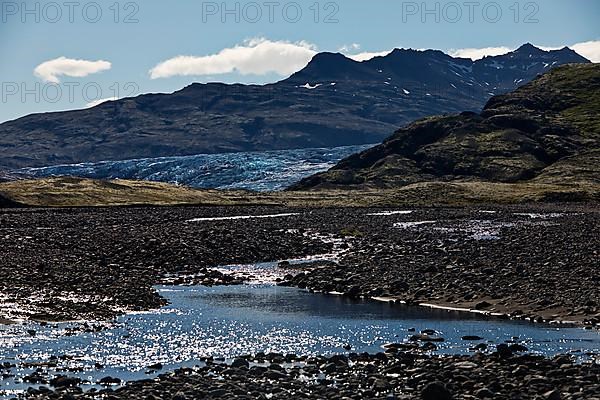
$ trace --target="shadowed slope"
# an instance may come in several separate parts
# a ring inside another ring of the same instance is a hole
[[[589,61],[570,50],[545,52],[530,46],[524,46],[514,52],[476,61],[451,57],[439,51],[396,50],[387,56],[361,62],[352,61],[340,54],[323,53],[316,55],[306,68],[278,83],[261,86],[255,85],[193,84],[172,94],[150,94],[106,102],[92,108],[63,112],[36,114],[0,124],[0,167],[19,168],[101,161],[246,151],[257,151],[342,146],[380,142],[398,127],[416,119],[436,114],[466,110],[479,110],[492,95],[508,92],[557,65],[574,62],[584,63]]]
[[[598,161],[600,146],[600,64],[574,64],[559,67],[511,93],[492,98],[481,113],[465,112],[458,115],[433,117],[415,122],[399,130],[380,145],[344,159],[329,171],[305,179],[292,188],[299,189],[330,187],[366,187],[391,188],[426,181],[476,180],[510,183],[527,181],[533,179],[538,183],[575,184],[580,181],[598,183],[600,168]]]

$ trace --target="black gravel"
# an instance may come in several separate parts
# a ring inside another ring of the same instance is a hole
[[[234,284],[240,282],[210,269],[220,265],[277,260],[331,252],[332,245],[313,236],[317,234],[343,238],[348,250],[340,256],[339,263],[309,270],[286,283],[319,291],[338,291],[350,296],[389,296],[411,303],[424,302],[472,308],[541,320],[555,319],[572,320],[591,324],[600,322],[600,234],[600,212],[597,206],[533,206],[430,209],[424,208],[405,215],[371,216],[375,209],[290,209],[278,207],[198,207],[0,210],[0,291],[36,312],[30,318],[44,320],[64,320],[76,318],[111,318],[124,309],[138,310],[161,306],[164,302],[151,287],[167,274],[204,276],[200,284]],[[288,217],[192,222],[187,220],[202,217],[275,214],[299,213]],[[392,224],[420,221],[436,222],[401,228]],[[475,240],[473,234],[494,234],[495,240]],[[519,213],[543,214],[534,218]],[[484,223],[478,232],[473,225]]]
[[[164,300],[151,288],[168,276],[177,283],[178,276],[194,276],[201,285],[238,284],[239,279],[212,270],[219,265],[271,261],[332,252],[334,245],[322,237],[341,239],[334,249],[341,252],[336,263],[318,263],[282,283],[318,291],[337,291],[349,296],[391,297],[399,301],[467,307],[523,318],[573,320],[590,325],[600,323],[599,288],[600,211],[596,205],[533,205],[516,207],[420,208],[409,214],[373,216],[377,209],[292,209],[277,207],[200,207],[73,209],[0,209],[0,293],[22,307],[21,315],[37,320],[110,319],[125,310],[142,310],[164,305]],[[78,379],[67,376],[44,376],[43,369],[31,376],[32,382],[45,385],[28,391],[27,398],[179,399],[216,398],[317,398],[528,399],[600,399],[599,364],[576,364],[565,355],[551,359],[530,355],[517,355],[504,346],[494,353],[468,356],[430,356],[398,344],[384,353],[309,358],[299,355],[256,355],[237,360],[231,365],[208,358],[203,366],[169,373],[152,380],[138,381],[116,388],[117,380],[108,376],[102,381],[108,388],[87,390]],[[278,214],[299,213],[288,217],[191,222],[187,220],[202,217]],[[10,378],[12,365],[0,366],[1,372]],[[84,329],[102,329],[101,323]],[[405,223],[428,221],[411,227]],[[533,217],[518,213],[542,214]]]
[[[331,246],[311,239],[301,231],[290,233],[287,228],[308,226],[299,217],[253,220],[234,220],[207,222],[185,222],[190,219],[207,216],[271,214],[280,212],[271,208],[183,208],[140,208],[29,210],[0,210],[0,292],[18,301],[25,307],[36,311],[30,318],[40,320],[64,320],[114,317],[121,309],[140,310],[161,306],[165,302],[152,288],[166,273],[191,274],[206,273],[212,284],[232,282],[207,268],[223,265],[274,260],[327,252]]]
[[[526,209],[502,208],[491,214],[489,209],[420,209],[409,215],[380,216],[364,218],[354,229],[351,250],[343,256],[339,264],[331,267],[311,270],[296,276],[285,284],[327,292],[341,292],[348,296],[389,297],[411,304],[424,303],[486,311],[508,317],[538,321],[561,320],[594,325],[600,323],[600,215],[597,209],[579,210],[551,209],[530,207]],[[404,228],[390,228],[396,222],[401,224],[411,221],[437,221]],[[522,213],[540,214],[532,217]]]
[[[84,392],[77,381],[61,376],[50,383],[54,386],[29,390],[28,397],[34,399],[147,399],[183,400],[202,399],[411,399],[438,400],[461,399],[579,399],[592,400],[600,398],[600,364],[576,364],[567,356],[558,356],[552,359],[529,355],[513,355],[510,350],[500,347],[495,353],[470,356],[450,356],[442,357],[404,352],[338,355],[330,357],[306,357],[276,354],[251,356],[234,360],[232,364],[207,360],[202,367],[181,369],[152,379],[132,382],[123,387]],[[106,383],[116,381],[107,376]]]

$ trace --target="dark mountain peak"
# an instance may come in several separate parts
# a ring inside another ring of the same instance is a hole
[[[578,58],[586,60],[580,62],[589,62],[591,61],[582,56],[572,49],[566,46],[560,49],[555,51],[558,54],[565,57],[573,57]]]
[[[413,55],[422,52],[411,48],[405,49],[407,48],[394,48],[392,52],[391,52],[386,56],[384,57],[397,57],[397,56],[410,54]]]
[[[514,51],[514,53],[525,53],[529,54],[536,53],[544,53],[545,51],[539,48],[528,42],[527,42]]]
[[[439,50],[435,50],[429,49],[425,50],[421,50],[409,48],[408,49],[402,48],[395,48],[392,52],[385,56],[381,57],[381,58],[390,60],[402,58],[411,58],[434,57],[450,57],[445,53]]]
[[[402,54],[407,51],[406,49],[402,48],[394,48],[390,53],[382,57],[390,57],[397,56],[401,54]]]
[[[306,189],[318,187],[352,188],[357,187],[397,188],[420,182],[459,180],[473,180],[512,183],[516,182],[553,183],[574,179],[589,182],[598,182],[600,145],[600,119],[597,110],[600,99],[600,64],[579,64],[561,65],[511,93],[493,97],[481,113],[471,112],[427,118],[405,126],[379,145],[344,159],[330,170],[305,179],[292,189]]]
[[[315,55],[311,60],[308,65],[329,66],[333,64],[349,62],[355,62],[344,55],[338,52],[334,53],[335,52],[320,52]]]
[[[420,58],[419,55],[420,55],[418,51],[412,49],[396,48],[391,52],[384,56],[376,57],[366,61],[363,63],[377,66],[386,65],[399,65],[403,63],[407,62],[407,60],[412,60]]]
[[[482,69],[491,68],[494,73],[499,69],[503,69],[510,72],[511,69],[513,74],[507,72],[506,77],[516,79],[515,83],[519,84],[524,81],[522,71],[531,71],[537,68],[537,74],[546,72],[551,68],[564,64],[579,63],[589,63],[590,61],[570,49],[566,48],[559,50],[552,50],[546,51],[535,46],[530,43],[526,43],[513,51],[502,55],[492,56],[488,56],[474,62],[477,69]]]
[[[396,48],[388,55],[381,57],[377,57],[363,63],[377,69],[385,69],[387,72],[390,68],[395,73],[404,76],[411,73],[415,73],[414,78],[417,78],[419,73],[425,73],[424,69],[429,69],[434,64],[438,65],[442,62],[456,60],[439,50],[428,50],[400,49]],[[460,62],[460,60],[455,61]]]
[[[315,55],[311,60],[306,67],[291,76],[284,81],[296,84],[309,83],[324,80],[332,80],[348,78],[355,74],[360,63],[349,58],[340,53],[324,52]]]
[[[171,94],[147,94],[106,103],[90,109],[32,115],[0,125],[0,137],[3,142],[0,167],[42,166],[96,161],[244,151],[337,146],[378,142],[399,126],[421,117],[467,110],[479,111],[491,96],[508,92],[530,81],[538,75],[562,64],[584,62],[583,58],[568,50],[548,52],[528,52],[526,46],[522,52],[475,61],[453,57],[435,50],[396,49],[385,56],[359,62],[338,53],[318,53],[304,68],[287,79],[270,85],[250,85],[215,83],[195,83]]]
[[[561,50],[551,51],[549,52],[559,55],[561,60],[562,60],[566,63],[591,63],[591,61],[570,48],[565,46]]]
[[[478,63],[480,61],[507,60],[514,59],[521,59],[537,57],[543,57],[551,54],[551,52],[547,52],[535,46],[530,43],[525,43],[516,49],[507,53],[498,55],[488,55],[479,60],[476,60],[475,63]]]
[[[497,56],[496,58],[517,58],[521,59],[530,58],[551,59],[565,63],[589,63],[590,61],[576,52],[566,46],[559,50],[550,50],[546,51],[535,46],[530,43],[526,43],[514,51],[504,55]]]
[[[311,61],[309,62],[321,62],[330,61],[350,60],[350,59],[341,53],[337,52],[329,51],[322,51],[322,52],[315,54]]]
[[[190,92],[194,91],[199,90],[206,86],[206,83],[194,82],[188,85],[187,85],[180,89],[173,92],[174,94]]]

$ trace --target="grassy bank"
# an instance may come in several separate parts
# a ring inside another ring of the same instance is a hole
[[[0,195],[8,200],[6,204],[13,202],[35,207],[84,207],[150,205],[262,205],[309,206],[321,207],[330,206],[423,206],[484,204],[488,203],[509,204],[564,201],[573,202],[595,202],[600,200],[600,185],[587,182],[572,185],[537,183],[518,183],[512,184],[484,182],[425,182],[392,189],[325,190],[261,193],[238,191],[199,190],[165,183],[121,180],[109,181],[64,177],[27,180],[0,183]]]

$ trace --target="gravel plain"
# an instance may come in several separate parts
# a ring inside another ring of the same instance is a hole
[[[152,286],[161,283],[218,285],[241,283],[241,278],[213,270],[218,266],[282,260],[327,254],[332,262],[311,264],[286,276],[279,284],[355,297],[364,296],[416,304],[428,304],[497,314],[499,318],[527,318],[537,322],[570,321],[592,330],[600,321],[599,288],[600,211],[596,205],[530,205],[403,209],[243,207],[197,207],[53,209],[4,209],[0,211],[0,323],[29,319],[40,321],[107,320],[130,310],[146,310],[166,304]],[[382,353],[309,358],[301,355],[256,355],[234,360],[232,365],[209,359],[196,369],[182,369],[151,380],[131,382],[124,386],[84,392],[79,382],[64,376],[54,376],[43,388],[29,390],[27,398],[187,399],[202,398],[377,398],[470,399],[474,398],[521,399],[595,399],[600,391],[598,363],[577,364],[566,355],[552,359],[520,353],[506,346],[469,356],[437,356],[423,353],[422,348],[401,344]],[[12,365],[0,365],[0,372],[10,380]],[[241,216],[263,216],[259,218],[234,218]],[[95,328],[83,323],[82,330]]]

